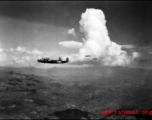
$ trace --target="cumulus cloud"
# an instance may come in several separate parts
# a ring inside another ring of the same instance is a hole
[[[24,60],[20,59],[21,60],[17,60],[16,63],[24,64],[26,62]]]
[[[137,47],[137,46],[131,44],[129,45],[121,45],[121,48],[124,49],[131,49]]]
[[[82,47],[82,43],[81,42],[73,41],[62,41],[64,42],[59,42],[59,46],[60,45],[67,48],[73,48],[71,49],[76,48],[81,48]]]
[[[31,57],[29,56],[22,56],[21,59],[29,62],[31,61]]]
[[[0,52],[4,51],[2,50],[4,49],[0,48]]]
[[[0,55],[0,63],[1,61],[0,65],[4,64],[3,63],[7,58],[7,54],[3,52],[1,52]]]
[[[5,51],[2,46],[0,42],[0,65],[1,67],[4,63],[4,61],[7,61],[7,53],[6,55]]]
[[[132,56],[133,59],[138,58],[141,56],[138,52],[134,52],[133,51]]]
[[[42,55],[43,53],[44,52],[37,50],[39,49],[33,48],[35,49],[30,50],[27,48],[19,46],[17,46],[16,49],[12,48],[10,48],[11,53],[12,52],[15,51],[19,53],[23,53],[37,55]]]
[[[125,66],[132,62],[134,59],[134,58],[138,57],[138,55],[137,53],[133,53],[132,56],[129,56],[126,51],[121,49],[123,47],[127,48],[131,48],[135,46],[131,45],[120,45],[110,40],[110,38],[108,34],[108,29],[107,31],[105,16],[102,10],[96,9],[87,9],[81,16],[81,20],[79,21],[80,27],[80,31],[84,33],[85,37],[83,40],[84,41],[83,46],[79,49],[79,53],[74,55],[70,55],[68,56],[72,61],[73,62],[86,62],[90,60],[84,56],[89,55],[90,55],[94,58],[97,58],[99,63],[103,65],[117,66],[117,65],[121,66]]]
[[[76,36],[75,30],[76,29],[72,28],[68,30],[67,33],[68,34],[70,34],[74,36],[75,38]]]
[[[1,52],[3,52],[3,48],[1,46],[2,46],[0,42],[0,53]]]
[[[35,48],[31,49],[25,47],[19,46],[18,46],[15,48],[4,49],[0,48],[0,66],[12,65],[17,67],[18,66],[28,66],[35,65],[37,63],[37,59],[41,58],[44,55],[48,53],[45,53]]]
[[[38,55],[42,55],[43,53],[43,52],[36,49],[31,50],[33,51],[28,51],[28,53]]]
[[[15,50],[12,48],[10,48],[10,51],[13,52]]]
[[[16,50],[20,52],[25,52],[25,48],[23,47],[17,46]]]

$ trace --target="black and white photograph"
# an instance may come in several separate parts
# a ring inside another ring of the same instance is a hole
[[[152,120],[152,1],[0,1],[0,119],[20,119],[65,120],[69,119],[74,120],[123,120]]]

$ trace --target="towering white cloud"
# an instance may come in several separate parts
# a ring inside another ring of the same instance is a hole
[[[108,29],[107,31],[105,16],[102,10],[96,9],[87,9],[81,16],[81,20],[79,21],[80,25],[80,31],[84,33],[85,34],[85,38],[83,38],[84,43],[82,47],[83,48],[80,48],[79,52],[77,55],[73,55],[69,56],[72,60],[72,62],[83,61],[85,62],[89,60],[84,56],[88,55],[92,55],[90,56],[97,58],[100,63],[104,65],[108,65],[113,66],[117,65],[124,66],[130,63],[134,58],[135,55],[137,58],[137,54],[135,53],[134,52],[133,56],[128,56],[126,51],[122,50],[121,48],[122,46],[110,40],[109,36],[108,35]],[[128,46],[124,46],[127,47],[134,47],[130,45]]]

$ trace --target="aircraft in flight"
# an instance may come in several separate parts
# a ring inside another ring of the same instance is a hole
[[[91,55],[85,55],[85,57],[91,57]]]
[[[93,60],[97,60],[97,58],[93,58]]]
[[[69,58],[67,57],[65,61],[60,58],[57,60],[52,60],[49,58],[42,58],[37,60],[38,62],[46,64],[45,63],[55,64],[59,64],[68,63],[69,62]]]
[[[90,55],[85,55],[85,57],[93,57]],[[97,58],[92,58],[92,60],[97,60]]]

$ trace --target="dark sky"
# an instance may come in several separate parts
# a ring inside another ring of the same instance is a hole
[[[132,2],[122,1],[124,2],[116,1],[108,1],[98,2],[100,1],[90,2],[85,1],[83,2],[79,2],[71,1],[73,2],[57,1],[58,2],[48,1],[43,2],[41,1],[31,1],[33,2],[28,1],[18,2],[20,1],[15,2],[5,1],[6,2],[1,1],[0,4],[0,16],[3,17],[3,21],[5,21],[5,19],[11,19],[12,23],[5,23],[10,25],[2,26],[7,30],[4,30],[5,34],[7,34],[7,32],[12,33],[11,34],[14,39],[15,31],[19,34],[18,30],[24,31],[25,36],[31,37],[30,36],[31,32],[28,33],[27,31],[33,29],[31,28],[46,30],[51,33],[55,32],[57,30],[67,29],[72,27],[76,29],[76,32],[79,32],[79,22],[81,18],[81,13],[85,12],[86,8],[94,8],[103,10],[104,13],[106,17],[107,22],[107,26],[111,40],[116,42],[119,44],[141,44],[145,42],[149,44],[150,42],[151,44],[152,34],[151,36],[152,27],[151,23],[152,19],[152,2],[141,2],[143,1],[137,2]],[[37,25],[29,27],[24,24],[29,24],[27,23],[35,24],[33,23],[46,25],[47,26],[43,26]],[[47,39],[51,39],[51,36],[46,35],[43,39],[44,41],[48,42]],[[6,28],[10,29],[9,27],[13,28],[13,32],[12,32]],[[21,23],[12,21],[12,20],[24,22],[25,23]],[[63,39],[67,39],[71,37],[66,36],[65,38]],[[52,27],[52,25],[54,30],[53,30],[48,27]],[[54,35],[53,38],[54,38],[59,35]],[[59,39],[58,37],[55,39]],[[81,37],[80,40],[78,41],[81,41]],[[19,33],[22,34],[24,33]]]
[[[139,1],[141,2],[119,1],[96,1],[92,2],[88,1],[70,1],[53,1],[12,1],[14,2],[6,1],[0,1],[0,42],[2,47],[7,48],[15,48],[18,46],[29,48],[36,48],[42,51],[52,52],[57,53],[63,54],[70,53],[70,50],[63,49],[58,43],[62,41],[66,41],[73,40],[77,41],[82,42],[82,37],[85,37],[79,30],[79,26],[80,28],[79,22],[81,18],[81,14],[84,13],[87,8],[101,9],[104,13],[107,21],[106,25],[108,30],[111,41],[113,41],[119,44],[133,44],[148,45],[152,44],[152,23],[151,25],[152,19],[152,2],[145,2]],[[75,28],[77,39],[67,34],[68,29]]]

